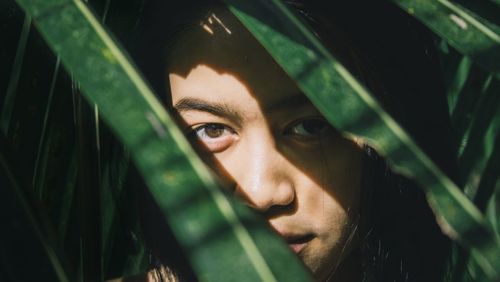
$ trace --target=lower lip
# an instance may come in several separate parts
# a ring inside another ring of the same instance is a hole
[[[293,251],[293,252],[297,254],[301,252],[306,246],[307,242],[303,242],[305,243],[297,243],[289,244],[289,246]]]
[[[307,245],[314,237],[312,235],[308,235],[298,240],[295,240],[295,242],[290,242],[288,243],[289,247],[293,250],[294,253],[299,254],[300,254]]]

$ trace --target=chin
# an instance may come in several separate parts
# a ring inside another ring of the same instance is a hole
[[[311,244],[301,252],[297,253],[303,262],[311,272],[316,281],[341,281],[339,282],[348,281],[359,281],[353,277],[357,276],[353,271],[359,271],[359,268],[353,267],[352,248],[328,248],[317,244],[320,242],[310,242]]]

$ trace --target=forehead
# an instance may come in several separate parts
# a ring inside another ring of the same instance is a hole
[[[210,76],[206,76],[205,82],[209,78],[215,85],[224,86],[224,82],[230,77],[244,86],[257,102],[263,106],[286,100],[288,96],[296,96],[300,91],[295,84],[267,52],[236,18],[225,8],[215,8],[207,12],[206,17],[196,22],[193,26],[182,33],[169,51],[167,66],[167,74],[183,78],[185,83],[196,82],[189,79],[195,70],[200,70],[200,67],[207,67],[213,70]],[[198,83],[204,79],[197,79]]]

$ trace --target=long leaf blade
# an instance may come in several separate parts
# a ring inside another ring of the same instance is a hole
[[[151,192],[180,242],[185,249],[199,278],[205,281],[278,281],[306,281],[310,279],[298,260],[277,237],[264,230],[262,223],[256,222],[255,216],[222,193],[206,168],[188,144],[184,137],[124,55],[95,18],[81,1],[59,0],[17,0],[19,4],[32,16],[37,27],[66,67],[78,80],[88,100],[98,105],[103,118],[130,149],[138,167],[142,171]],[[252,223],[251,227],[245,226],[245,222]]]
[[[297,83],[302,90],[335,127],[349,134],[364,138],[389,160],[392,162],[394,169],[418,182],[424,190],[444,232],[467,247],[473,249],[475,257],[485,273],[491,278],[500,277],[496,266],[500,264],[500,244],[494,233],[487,223],[484,217],[474,205],[460,190],[418,147],[408,135],[378,104],[362,86],[335,59],[293,14],[279,1],[272,1],[272,4],[261,1],[250,4],[245,1],[227,0],[233,12],[271,54],[277,62]],[[262,19],[273,19],[273,28],[265,24]],[[356,123],[356,120],[370,120],[370,123]],[[293,40],[285,35],[294,34]]]
[[[500,47],[500,35],[497,29],[493,29],[483,23],[466,10],[454,3],[447,0],[419,0],[415,1],[405,0],[392,0],[398,5],[409,13],[417,18],[435,32],[447,40],[449,44],[455,48],[461,53],[468,56],[486,70],[492,72],[496,78],[500,78]]]
[[[51,233],[51,226],[48,226],[48,220],[46,215],[38,203],[34,201],[28,190],[22,188],[18,178],[13,170],[11,158],[8,153],[8,146],[4,136],[0,133],[0,177],[5,185],[2,188],[2,199],[9,201],[3,203],[2,207],[7,207],[3,214],[9,218],[9,221],[15,222],[14,226],[20,227],[25,224],[27,226],[22,229],[23,233],[34,233],[27,235],[21,235],[20,237],[29,238],[30,242],[25,243],[34,247],[33,254],[39,254],[39,249],[43,249],[45,254],[43,258],[49,261],[54,269],[41,271],[36,267],[34,268],[36,276],[40,278],[53,279],[57,277],[61,282],[70,281],[67,267],[59,249],[55,246]],[[8,230],[4,236],[1,237],[3,244],[13,231],[7,220],[5,220]],[[26,275],[20,275],[15,279],[22,279],[28,277],[34,278],[31,273]],[[9,207],[12,202],[16,204]],[[42,266],[46,263],[41,262]],[[33,240],[38,242],[31,242]]]
[[[16,93],[19,81],[19,79],[23,63],[25,50],[29,35],[31,27],[31,22],[32,20],[30,16],[26,16],[23,25],[18,43],[18,47],[14,61],[13,68],[6,93],[3,108],[0,117],[0,129],[4,135],[8,134],[11,116],[13,111]]]

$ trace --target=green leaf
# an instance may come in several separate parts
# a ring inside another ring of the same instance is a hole
[[[423,188],[444,232],[474,252],[474,257],[485,273],[491,278],[500,277],[497,267],[500,263],[500,243],[483,216],[471,201],[467,199],[457,186],[444,175],[440,170],[422,151],[402,128],[388,115],[372,97],[327,50],[309,30],[279,1],[249,1],[228,0],[224,1],[231,5],[231,10],[268,51],[282,68],[295,80],[301,89],[332,124],[347,134],[362,137],[372,145],[392,163],[393,169],[415,180]],[[262,19],[272,19],[272,27]],[[370,123],[357,121],[369,119]]]
[[[445,39],[462,54],[468,56],[479,65],[487,71],[492,72],[497,79],[500,78],[500,40],[499,29],[490,27],[491,25],[483,23],[484,19],[479,17],[475,17],[472,13],[453,2],[446,0],[392,0],[398,5],[410,14],[416,17],[431,29]]]
[[[500,181],[497,181],[495,190],[495,192],[490,203],[489,208],[490,221],[494,227],[499,238],[500,236]]]
[[[471,73],[467,77],[455,107],[452,113],[452,121],[458,136],[459,140],[462,140],[465,136],[470,126],[479,102],[486,91],[491,81],[491,76],[476,68],[472,67]]]
[[[500,88],[500,80],[493,79],[491,83],[482,96],[474,112],[473,117],[469,131],[466,137],[468,141],[465,146],[462,153],[459,157],[459,164],[461,183],[465,184],[473,172],[475,167],[479,166],[479,170],[480,172],[485,165],[481,163],[482,159],[487,159],[491,152],[485,152],[486,147],[485,141],[486,141],[485,137],[488,130],[491,126],[495,132],[499,128],[495,122],[494,124],[494,119],[500,112],[500,95],[498,95],[498,91]]]
[[[8,86],[5,96],[4,103],[0,117],[0,129],[3,134],[7,136],[9,129],[11,116],[13,111],[16,94],[20,75],[23,63],[25,50],[29,35],[31,27],[31,17],[26,15],[22,28],[18,44],[18,46]]]
[[[39,195],[40,200],[44,197],[42,195],[44,191],[45,179],[45,170],[47,167],[47,163],[49,155],[50,149],[47,144],[50,144],[50,140],[51,136],[47,134],[48,128],[48,123],[49,115],[51,112],[52,102],[59,72],[60,61],[59,58],[56,62],[51,83],[46,108],[42,125],[42,130],[38,146],[38,149],[34,165],[33,181],[33,186],[35,190],[35,194]]]
[[[35,24],[64,65],[79,82],[86,98],[99,107],[102,117],[115,132],[122,142],[130,149],[132,156],[143,175],[155,200],[162,211],[180,243],[184,248],[199,279],[205,281],[310,281],[309,273],[305,272],[299,259],[293,255],[284,242],[271,232],[246,208],[222,192],[208,170],[191,148],[183,135],[129,62],[127,58],[81,1],[61,0],[17,0],[25,11],[33,17]]]
[[[80,271],[83,281],[99,281],[103,280],[102,267],[101,214],[100,197],[100,190],[99,151],[95,142],[96,138],[95,133],[96,132],[94,116],[94,108],[86,104],[81,95],[78,93],[76,117],[76,151],[78,163],[78,170],[75,194],[77,214],[77,218],[80,230],[80,244],[81,252]]]
[[[33,279],[52,280],[56,278],[61,282],[70,281],[69,277],[68,269],[63,256],[54,241],[52,226],[50,226],[46,213],[41,208],[34,199],[29,190],[21,186],[19,177],[14,172],[9,148],[4,135],[0,133],[0,180],[3,185],[1,190],[2,208],[2,213],[5,217],[2,221],[5,229],[0,236],[0,239],[5,246],[2,247],[2,258],[9,257],[9,263],[16,264],[16,254],[8,251],[9,246],[18,243],[22,243],[29,246],[29,254],[24,253],[22,257],[23,261],[22,268],[28,264],[34,264],[29,273],[11,273],[10,277],[14,282],[14,279],[23,280],[28,278]],[[24,246],[16,246],[16,251],[22,250]],[[50,262],[51,269],[42,269],[49,266],[46,262]],[[17,238],[14,240],[8,240],[11,238]],[[23,238],[20,241],[18,237]],[[2,265],[4,268],[8,265]],[[2,276],[6,274],[2,272]]]
[[[469,58],[464,56],[460,61],[453,78],[448,88],[448,101],[450,114],[454,112],[457,105],[457,101],[461,93],[467,92],[466,90],[464,91],[465,86],[468,79],[471,68],[471,62]]]
[[[500,133],[496,139],[496,143],[493,151],[487,163],[483,173],[482,172],[481,180],[478,186],[478,190],[474,198],[474,201],[480,210],[484,212],[487,206],[488,202],[491,198],[495,190],[496,185],[500,175]]]

